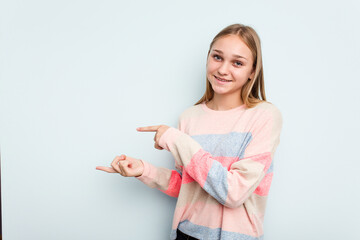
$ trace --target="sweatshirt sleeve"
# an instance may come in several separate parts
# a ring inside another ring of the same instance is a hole
[[[148,186],[152,188],[156,188],[166,194],[172,197],[178,197],[181,185],[181,174],[175,170],[160,167],[156,167],[149,163],[141,159],[144,165],[144,171],[142,175],[137,177],[136,178]]]
[[[159,141],[159,145],[171,152],[177,161],[182,164],[183,168],[200,186],[220,203],[225,206],[231,208],[236,208],[242,205],[247,198],[258,188],[260,183],[263,179],[270,166],[274,154],[279,141],[282,124],[282,117],[280,111],[275,107],[268,110],[269,112],[263,116],[257,118],[251,128],[251,140],[245,150],[244,157],[233,163],[228,170],[209,153],[204,150],[199,143],[195,141],[192,137],[174,128],[169,128],[161,137]]]
[[[144,166],[144,170],[142,175],[137,177],[136,178],[148,186],[152,188],[156,188],[166,194],[172,197],[178,197],[181,185],[182,179],[181,172],[174,170],[160,167],[156,167],[153,165],[141,159]],[[181,131],[181,124],[179,118],[178,125],[178,131]]]

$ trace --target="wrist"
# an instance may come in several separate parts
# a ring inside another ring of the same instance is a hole
[[[170,147],[172,146],[176,139],[178,137],[182,134],[184,134],[181,131],[175,128],[171,127],[169,127],[162,135],[159,140],[159,146],[160,146],[168,151],[170,151]]]
[[[136,176],[134,177],[139,177],[143,175],[144,171],[144,164],[142,160],[140,158],[139,161],[140,162],[139,165],[139,174]]]

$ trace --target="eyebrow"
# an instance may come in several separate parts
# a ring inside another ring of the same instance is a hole
[[[243,59],[248,60],[244,57],[239,55],[234,54],[233,56],[237,58],[245,58]],[[224,53],[220,50],[215,49],[212,51],[215,51],[222,54]]]

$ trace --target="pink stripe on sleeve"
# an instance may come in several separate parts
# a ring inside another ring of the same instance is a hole
[[[182,181],[180,174],[177,171],[173,170],[172,171],[171,176],[168,189],[166,190],[159,190],[166,194],[172,197],[178,197],[181,185],[181,181]]]
[[[196,181],[200,184],[201,187],[204,187],[207,177],[208,173],[211,168],[212,164],[214,160],[211,157],[210,153],[207,152],[201,148],[201,149],[194,154],[191,159],[190,163],[185,167],[185,171],[187,171],[190,175],[194,177]],[[208,159],[207,160],[207,161],[204,160]]]
[[[265,196],[268,195],[272,180],[273,176],[273,172],[267,174],[262,180],[259,185],[255,190],[254,193],[261,196]]]

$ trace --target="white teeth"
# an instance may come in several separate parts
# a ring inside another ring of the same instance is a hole
[[[219,79],[219,78],[215,76],[215,78],[219,80],[219,81],[226,82],[231,82],[231,80],[227,80]]]

